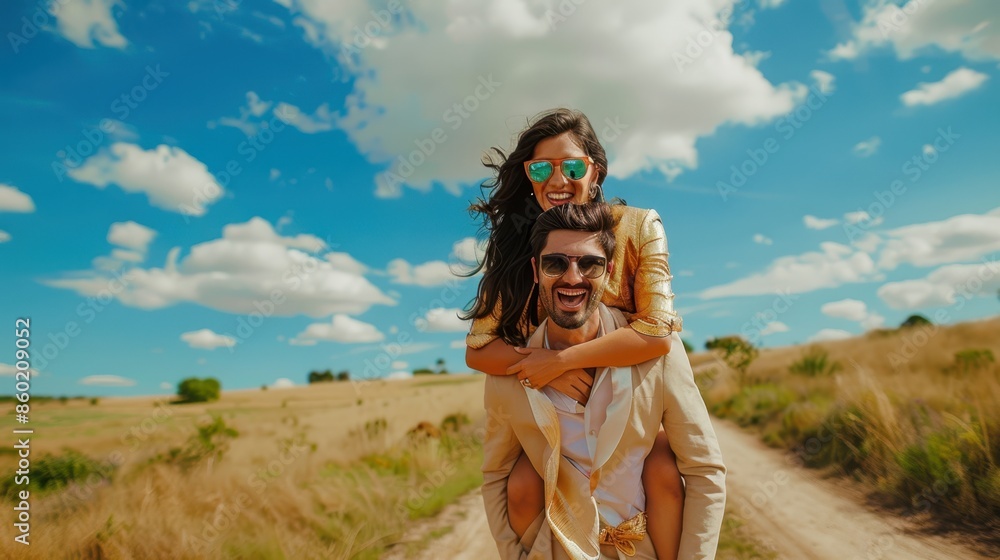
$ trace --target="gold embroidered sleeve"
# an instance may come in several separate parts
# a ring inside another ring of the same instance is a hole
[[[667,243],[661,219],[655,210],[649,210],[640,226],[639,236],[639,260],[634,283],[635,313],[631,318],[630,326],[637,332],[650,336],[663,337],[682,330],[682,319],[675,311],[673,306],[674,294],[671,287],[672,276],[669,269]]]
[[[466,338],[467,347],[476,350],[483,348],[494,340],[498,338],[497,329],[501,308],[501,303],[498,298],[497,304],[492,314],[488,316],[474,319],[469,332]]]

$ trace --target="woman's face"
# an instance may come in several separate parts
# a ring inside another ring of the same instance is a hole
[[[591,192],[597,185],[598,172],[594,164],[588,164],[587,173],[580,179],[573,180],[565,177],[558,165],[554,168],[550,177],[541,183],[532,182],[533,191],[536,199],[544,212],[553,207],[568,203],[583,204],[592,200]],[[544,139],[536,144],[532,159],[560,159],[574,157],[587,157],[585,151],[575,143],[571,134],[569,132]]]

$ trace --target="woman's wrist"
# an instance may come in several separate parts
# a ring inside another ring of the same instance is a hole
[[[558,351],[558,356],[562,365],[564,372],[575,369],[583,369],[586,365],[579,362],[579,347],[582,345],[574,345]]]

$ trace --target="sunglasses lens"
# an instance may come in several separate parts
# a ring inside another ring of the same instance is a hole
[[[547,255],[542,257],[541,263],[542,272],[548,276],[555,277],[563,275],[568,269],[569,260],[565,257],[560,255]]]
[[[570,159],[564,161],[562,164],[562,169],[563,173],[567,178],[575,180],[583,178],[587,170],[587,164],[585,160],[581,159]]]
[[[579,259],[578,264],[582,275],[592,279],[600,277],[605,272],[605,259],[593,256],[584,256]]]
[[[535,162],[528,165],[528,175],[531,181],[538,183],[546,181],[551,176],[553,169],[551,162],[542,161],[540,162]]]

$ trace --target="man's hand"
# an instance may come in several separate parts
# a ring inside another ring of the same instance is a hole
[[[566,372],[552,381],[549,385],[556,390],[572,398],[581,404],[586,405],[590,395],[594,380],[593,376],[582,369],[574,369]]]
[[[560,357],[560,351],[541,348],[522,348],[516,347],[515,351],[526,356],[518,362],[507,369],[507,375],[517,375],[519,380],[529,379],[530,383],[530,388],[541,389],[568,370],[564,362]]]

